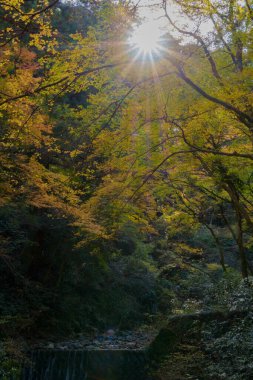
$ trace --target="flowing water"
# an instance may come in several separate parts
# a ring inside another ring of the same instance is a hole
[[[31,355],[31,362],[29,368],[24,368],[22,380],[147,380],[146,368],[148,360],[146,350],[93,350],[89,351],[85,350],[71,350],[67,351],[53,350],[36,350]]]

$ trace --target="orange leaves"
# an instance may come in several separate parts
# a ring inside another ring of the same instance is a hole
[[[24,198],[27,204],[39,209],[43,209],[50,210],[53,215],[68,219],[70,224],[93,235],[99,235],[103,234],[103,229],[96,223],[89,207],[82,203],[77,192],[72,189],[69,185],[69,180],[68,176],[60,173],[53,172],[47,169],[37,161],[35,157],[33,157],[27,162],[20,163],[20,168],[24,174],[24,180],[23,184],[20,188],[20,193]]]

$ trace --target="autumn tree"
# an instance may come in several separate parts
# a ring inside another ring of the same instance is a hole
[[[132,206],[140,206],[140,199],[144,200],[140,209],[152,209],[155,204],[152,200],[162,178],[177,173],[184,173],[184,165],[190,161],[192,165],[192,173],[187,176],[185,185],[194,191],[194,184],[209,194],[209,202],[214,196],[222,208],[228,202],[233,209],[237,228],[233,233],[240,255],[242,275],[247,276],[248,268],[243,234],[252,232],[251,174],[252,170],[252,131],[251,82],[252,68],[250,63],[251,53],[251,5],[237,2],[202,2],[198,4],[189,2],[169,2],[163,1],[161,5],[166,19],[169,33],[163,42],[161,58],[152,63],[143,65],[141,72],[135,67],[119,73],[115,82],[123,81],[128,86],[122,99],[118,101],[123,112],[120,122],[122,126],[112,130],[102,130],[96,138],[96,143],[100,152],[108,152],[112,167],[108,176],[104,177],[103,188],[98,192],[107,198],[111,191],[114,204],[119,201],[118,207],[125,210]],[[201,206],[199,211],[194,213],[199,223],[203,211]],[[180,16],[173,20],[173,5]],[[208,30],[204,29],[203,24],[208,24]],[[187,22],[189,26],[181,26]]]

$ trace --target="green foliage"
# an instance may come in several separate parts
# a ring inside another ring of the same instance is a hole
[[[22,369],[21,364],[25,359],[22,346],[19,341],[6,340],[8,341],[1,342],[0,349],[0,375],[1,379],[6,380],[16,380],[20,379],[21,375],[21,371]]]

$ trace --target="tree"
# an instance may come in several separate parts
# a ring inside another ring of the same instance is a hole
[[[169,15],[167,2],[162,2],[171,35],[168,41],[168,47],[161,62],[156,62],[156,75],[146,66],[141,74],[143,79],[137,82],[138,69],[132,69],[127,75],[130,89],[123,98],[121,123],[122,127],[111,131],[103,130],[96,138],[99,151],[108,152],[112,167],[107,181],[103,183],[102,194],[114,191],[114,198],[121,201],[123,209],[129,209],[129,199],[136,205],[142,197],[144,208],[148,207],[144,198],[154,196],[155,190],[161,180],[160,176],[170,176],[176,170],[180,175],[184,170],[185,163],[192,162],[193,168],[190,184],[195,183],[198,177],[208,191],[217,197],[217,191],[224,191],[223,202],[230,203],[233,209],[237,227],[236,239],[241,259],[241,268],[243,276],[247,276],[247,263],[243,240],[243,232],[252,231],[252,205],[250,185],[252,165],[252,114],[250,95],[252,69],[250,63],[252,41],[249,37],[251,29],[251,16],[250,7],[237,2],[205,2],[201,5],[186,1],[176,5],[185,18],[191,22],[187,30],[181,26]],[[202,31],[201,23],[212,23],[209,34]],[[168,92],[167,96],[161,95],[161,84]],[[119,73],[116,82],[127,80]],[[153,95],[160,96],[158,105]],[[181,44],[178,39],[178,35],[182,36]],[[146,108],[147,102],[149,102],[148,112]],[[177,37],[172,37],[175,32]]]

